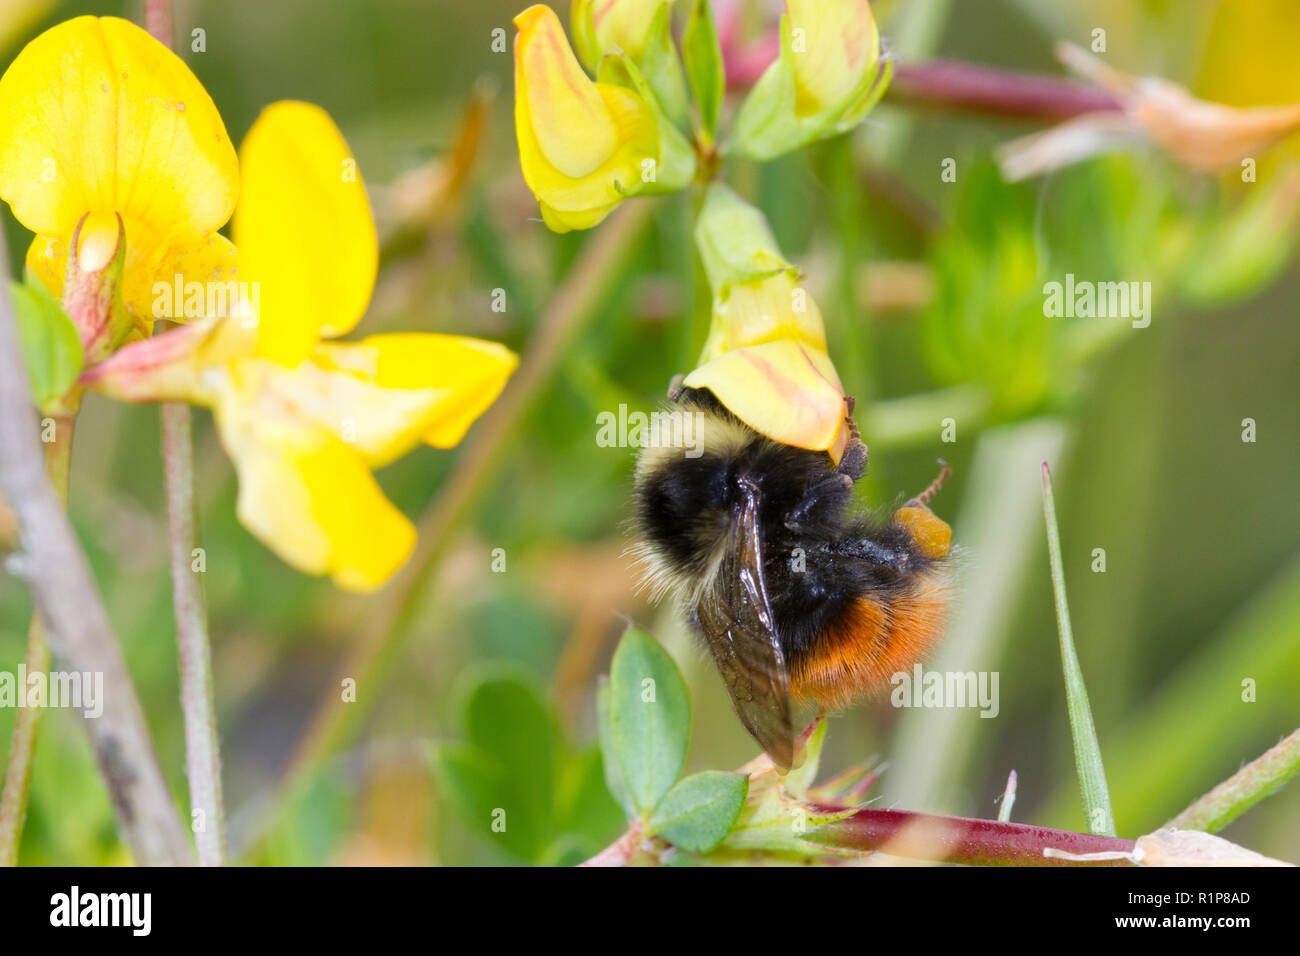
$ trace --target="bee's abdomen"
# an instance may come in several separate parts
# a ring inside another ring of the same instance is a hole
[[[837,710],[888,685],[892,674],[908,670],[931,650],[941,635],[944,626],[945,590],[941,568],[933,567],[913,576],[904,587],[888,594],[862,593],[843,603],[818,632],[789,656],[790,688],[792,696],[815,701],[825,709]]]

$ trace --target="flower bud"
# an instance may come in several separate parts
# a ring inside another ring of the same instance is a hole
[[[679,132],[665,119],[636,64],[619,53],[602,59],[600,81],[592,82],[577,62],[554,12],[544,5],[534,5],[514,19],[519,32],[515,45],[516,129],[524,178],[538,199],[545,223],[556,232],[590,228],[605,218],[625,197],[672,191],[686,185],[694,174],[694,154]]]
[[[590,71],[597,72],[602,57],[609,53],[622,53],[638,66],[667,116],[680,126],[687,122],[688,108],[684,75],[671,38],[672,0],[574,0],[571,13],[574,44],[583,62]]]
[[[882,71],[878,33],[866,0],[788,0],[781,21],[781,44],[778,59],[769,67],[750,92],[737,117],[732,148],[735,153],[759,160],[771,159],[815,141],[845,132],[860,122],[881,97],[888,82],[889,67]]]
[[[83,217],[74,231],[67,259],[67,269],[63,287],[63,306],[77,329],[83,348],[86,366],[93,365],[113,352],[133,330],[133,322],[123,302],[121,289],[126,253],[126,237],[121,217],[115,214],[93,213]]]

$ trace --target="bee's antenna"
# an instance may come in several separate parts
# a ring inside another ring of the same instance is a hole
[[[915,503],[925,506],[939,490],[951,474],[951,468],[945,460],[941,458],[936,460],[941,469],[939,474],[926,489],[914,498],[908,504]]]

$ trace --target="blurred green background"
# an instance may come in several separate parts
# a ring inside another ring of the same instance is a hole
[[[1300,724],[1300,337],[1296,202],[1273,187],[1300,156],[1290,143],[1261,158],[1258,184],[1189,173],[1153,150],[1100,159],[1025,184],[1004,185],[989,158],[998,145],[1034,126],[884,105],[856,132],[763,167],[735,164],[728,180],[762,209],[826,315],[832,355],[858,407],[872,459],[860,493],[872,505],[917,492],[944,455],[956,473],[936,502],[964,551],[951,636],[931,666],[1000,672],[1000,713],[895,710],[884,696],[831,722],[825,771],[873,757],[887,763],[876,805],[990,817],[1010,769],[1020,778],[1014,820],[1082,829],[1042,525],[1038,462],[1052,460],[1074,625],[1121,836],[1145,834]],[[621,833],[621,816],[603,790],[594,743],[594,689],[627,617],[647,626],[673,653],[691,685],[696,716],[687,770],[737,767],[755,754],[711,666],[667,610],[647,606],[624,557],[633,451],[596,445],[598,412],[655,405],[673,374],[691,369],[708,323],[707,291],[689,243],[691,196],[654,200],[653,219],[475,488],[471,508],[409,608],[404,636],[351,704],[338,704],[340,670],[402,597],[392,588],[359,598],[289,570],[235,522],[235,477],[204,412],[195,415],[200,511],[232,844],[240,862],[274,864],[573,862]],[[206,52],[180,50],[213,96],[237,144],[264,104],[299,97],[327,107],[355,149],[387,241],[379,288],[360,335],[390,329],[457,332],[498,339],[524,354],[542,311],[593,233],[557,236],[546,231],[519,174],[511,118],[512,57],[492,50],[492,30],[509,27],[520,2],[179,0],[176,35],[203,28]],[[900,0],[872,5],[887,43],[902,63],[934,55],[1056,74],[1051,43],[1107,29],[1107,62],[1131,72],[1163,74],[1207,96],[1246,105],[1300,101],[1293,56],[1300,30],[1285,2]],[[156,408],[117,406],[91,395],[76,428],[70,506],[125,650],[178,803],[186,801]],[[53,711],[42,726],[21,860],[29,864],[127,862],[76,714]],[[1079,279],[1153,282],[1150,328],[1045,319],[1041,286],[1072,271]],[[1300,862],[1300,786],[1250,811],[1224,835],[1267,855]],[[462,450],[420,449],[379,475],[385,490],[414,519],[435,502]],[[404,215],[443,173],[471,94],[490,105],[468,180],[432,215]],[[356,709],[336,745],[280,800],[281,782],[320,703]],[[138,3],[47,3],[27,25],[0,22],[3,63],[43,27],[81,12],[139,17]],[[23,586],[0,578],[0,669],[22,660],[31,605]],[[488,796],[463,793],[439,768],[490,759],[510,769]],[[514,823],[504,839],[475,808],[477,799],[508,800]],[[13,265],[31,239],[4,209]],[[14,547],[12,518],[0,512],[0,550]],[[0,710],[0,747],[7,747],[14,713]],[[939,440],[946,417],[956,419],[957,442]],[[939,178],[947,157],[957,159],[957,182]],[[1256,421],[1257,441],[1241,441],[1244,418]],[[493,289],[506,290],[506,311],[492,311]],[[1094,572],[1094,548],[1105,548],[1106,572]]]

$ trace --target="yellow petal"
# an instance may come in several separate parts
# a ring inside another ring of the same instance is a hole
[[[246,136],[240,151],[243,191],[235,217],[234,238],[239,251],[241,278],[260,284],[259,353],[288,365],[304,358],[320,336],[337,336],[352,330],[364,313],[373,290],[378,264],[378,243],[374,221],[355,159],[341,134],[325,110],[310,104],[285,100],[265,109]]]
[[[440,418],[442,405],[453,389],[433,387],[386,387],[325,363],[305,362],[291,368],[263,358],[235,362],[228,372],[234,386],[243,394],[255,396],[268,415],[289,416],[330,434],[354,449],[370,467],[378,467],[399,458],[421,443],[422,437]]]
[[[288,563],[309,574],[329,574],[339,587],[362,592],[381,586],[407,559],[415,543],[415,530],[407,518],[387,500],[358,451],[328,431],[271,406],[257,389],[256,372],[252,381],[245,378],[239,363],[232,365],[232,383],[223,392],[215,414],[222,441],[236,465],[239,479],[238,516],[247,528]]]
[[[709,389],[732,413],[757,431],[780,443],[816,450],[827,450],[836,461],[844,448],[846,409],[844,392],[828,354],[791,339],[782,339],[729,351],[700,366],[683,380],[687,387]]]
[[[594,85],[617,131],[618,146],[599,167],[578,179],[566,175],[549,162],[533,132],[527,105],[521,98],[516,100],[517,134],[522,171],[526,182],[538,199],[548,226],[558,232],[592,227],[605,218],[625,197],[620,188],[629,189],[640,183],[642,163],[658,154],[658,135],[653,115],[647,105],[632,91],[612,84],[599,83]]]
[[[224,125],[210,97],[183,61],[135,25],[121,19],[85,17],[70,20],[44,32],[25,47],[0,80],[0,196],[11,203],[15,216],[34,233],[67,239],[84,213],[119,213],[127,228],[129,282],[148,282],[132,272],[162,257],[163,251],[179,239],[219,228],[230,217],[238,187],[237,161]]]
[[[437,447],[452,447],[460,441],[472,423],[493,403],[518,364],[517,355],[499,344],[465,336],[414,333],[370,336],[358,343],[325,343],[317,348],[317,363],[348,372],[385,389],[434,390],[437,394],[435,412],[421,435],[424,441]]]
[[[202,318],[226,318],[245,319],[250,327],[255,317],[257,287],[241,279],[235,245],[219,233],[209,231],[168,249],[153,271],[153,281],[148,289],[127,285],[126,294],[128,305],[142,305],[147,298],[151,318],[184,322]]]
[[[522,112],[542,154],[548,163],[566,177],[579,178],[593,172],[605,163],[618,146],[618,132],[594,83],[584,73],[566,39],[559,19],[549,7],[539,4],[529,8],[515,18],[514,23],[518,31],[515,48],[517,123]]]
[[[796,87],[796,112],[800,115],[808,115],[843,105],[863,79],[865,72],[878,57],[878,34],[866,0],[787,0],[792,36],[791,62],[794,68]]]
[[[1205,99],[1239,107],[1281,105],[1300,101],[1300,71],[1296,64],[1296,52],[1300,44],[1300,22],[1293,0],[1253,0],[1248,14],[1230,4],[1219,5],[1208,30],[1214,41],[1206,45],[1196,92]]]
[[[817,304],[797,282],[791,270],[785,270],[759,280],[736,283],[727,287],[721,292],[701,361],[706,362],[728,351],[781,339],[792,339],[822,353],[827,351],[823,320]]]

